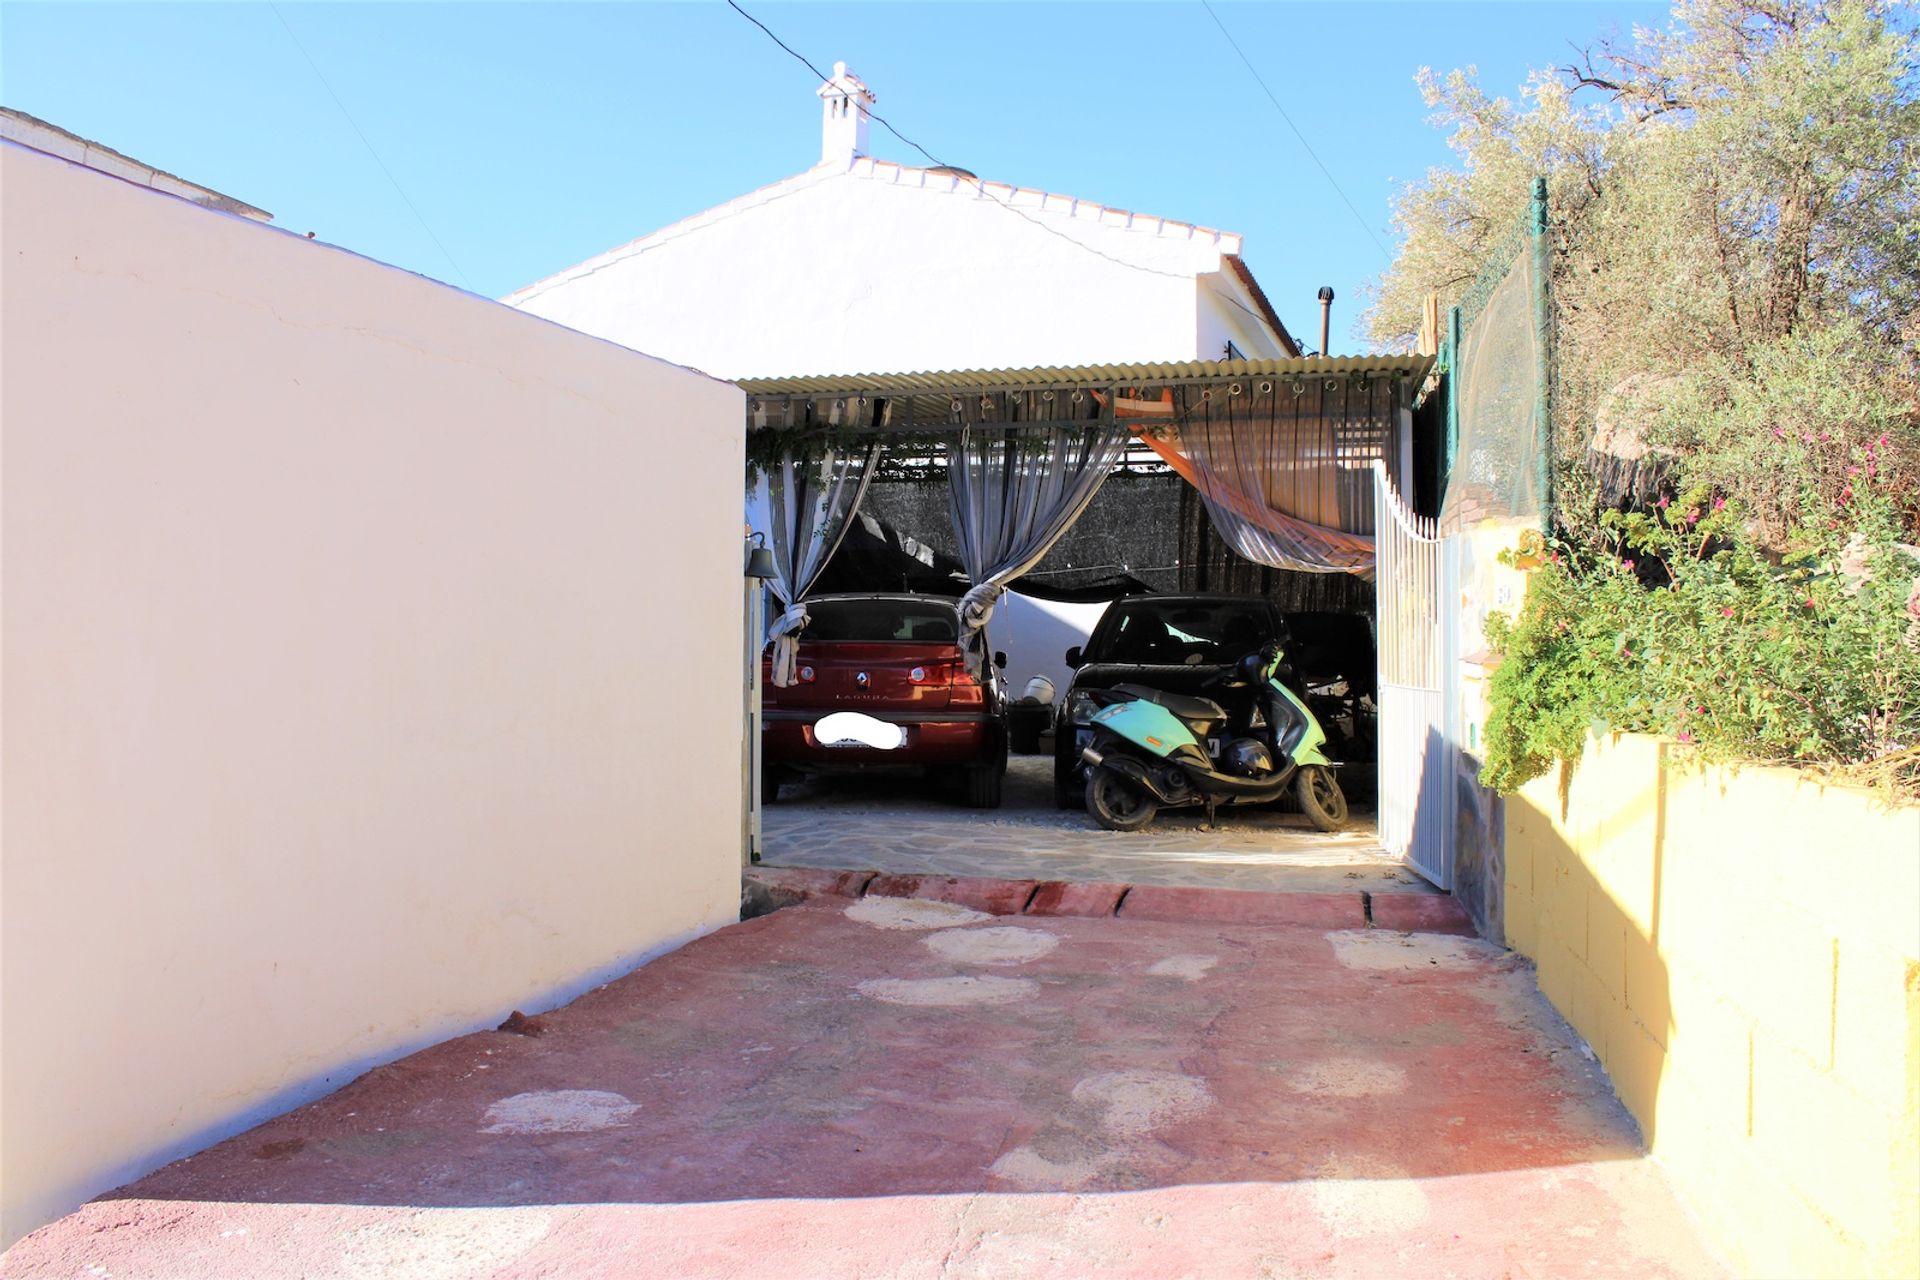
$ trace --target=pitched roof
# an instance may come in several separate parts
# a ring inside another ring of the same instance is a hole
[[[826,181],[848,177],[955,196],[992,199],[1025,216],[1036,214],[1130,233],[1205,244],[1217,250],[1233,276],[1248,291],[1260,313],[1286,348],[1300,350],[1241,258],[1242,237],[1236,233],[1016,185],[982,180],[966,171],[948,167],[919,167],[857,155],[846,168],[823,164],[695,214],[512,292],[502,300],[510,304],[528,301],[558,285],[577,279],[716,223]]]

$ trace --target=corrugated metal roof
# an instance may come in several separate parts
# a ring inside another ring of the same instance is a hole
[[[1224,382],[1243,377],[1342,378],[1358,375],[1395,376],[1423,379],[1433,366],[1433,355],[1393,355],[1072,366],[989,370],[964,370],[866,374],[812,375],[738,379],[737,383],[750,397],[817,397],[841,395],[900,397],[966,391],[1014,391],[1044,388],[1166,387],[1186,384]]]

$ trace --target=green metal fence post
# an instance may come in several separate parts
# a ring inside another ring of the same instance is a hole
[[[1461,366],[1464,332],[1464,320],[1461,306],[1454,305],[1449,308],[1446,330],[1442,342],[1447,382],[1447,394],[1445,415],[1445,446],[1443,462],[1443,494],[1457,460],[1460,435],[1460,409],[1463,370]]]
[[[1545,176],[1534,178],[1529,226],[1534,284],[1532,304],[1536,357],[1536,387],[1535,410],[1538,438],[1537,482],[1543,531],[1552,531],[1552,460],[1553,431],[1550,413],[1550,394],[1552,322],[1550,300],[1550,266],[1547,236],[1548,222],[1548,185]]]

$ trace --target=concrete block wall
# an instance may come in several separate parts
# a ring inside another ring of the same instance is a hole
[[[1701,769],[1658,738],[1614,735],[1590,740],[1580,762],[1537,780],[1505,803],[1505,924],[1507,943],[1536,961],[1541,989],[1600,1057],[1620,1097],[1717,1244],[1740,1271],[1757,1276],[1920,1276],[1920,809],[1888,809],[1878,797],[1777,768]]]

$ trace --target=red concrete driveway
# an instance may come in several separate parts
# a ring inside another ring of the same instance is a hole
[[[711,935],[539,1019],[538,1035],[489,1032],[460,1038],[374,1071],[336,1094],[143,1179],[20,1242],[5,1260],[7,1276],[221,1277],[1040,1276],[1686,1276],[1718,1275],[1599,1075],[1511,957],[1471,938],[1358,927],[1118,918],[990,916],[938,901],[821,898]]]

